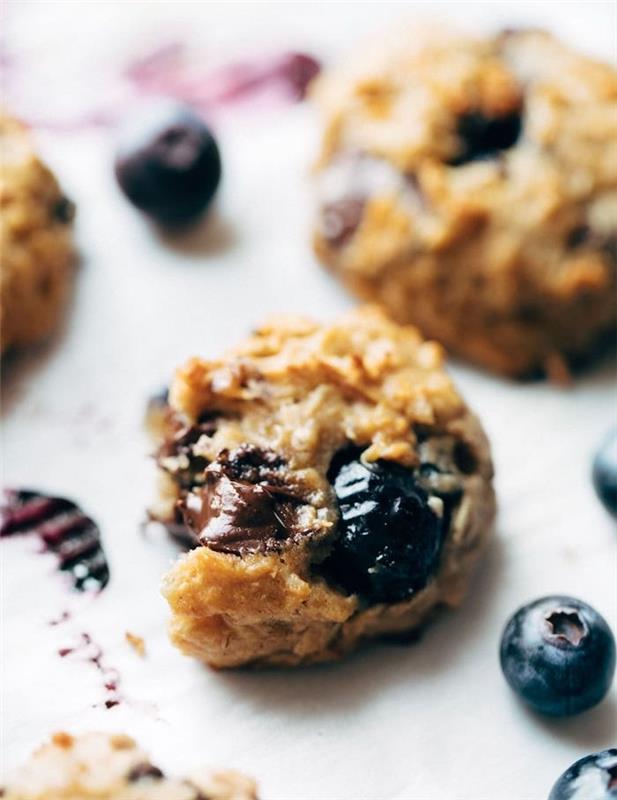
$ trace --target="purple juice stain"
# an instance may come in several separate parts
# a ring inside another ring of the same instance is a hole
[[[110,571],[102,545],[99,527],[73,502],[68,499],[46,495],[37,491],[27,490],[5,489],[0,500],[0,537],[30,534],[38,535],[44,546],[44,550],[54,553],[58,559],[58,569],[70,574],[75,588],[80,591],[102,591],[110,580]]]
[[[120,690],[120,675],[117,669],[106,664],[102,647],[95,641],[89,633],[82,632],[77,643],[73,646],[60,648],[57,652],[62,659],[68,656],[74,657],[79,660],[92,665],[100,674],[105,695],[103,705],[106,709],[110,709],[120,704],[123,700]]]

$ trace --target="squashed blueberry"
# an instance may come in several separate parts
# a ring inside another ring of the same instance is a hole
[[[617,427],[608,434],[595,455],[592,473],[594,486],[598,496],[608,511],[617,517]]]
[[[600,702],[610,687],[615,669],[615,639],[605,620],[591,607],[582,601],[566,596],[548,596],[521,607],[507,623],[502,636],[500,651],[501,666],[507,682],[523,701],[540,713],[553,716],[568,716],[588,709]]]
[[[369,603],[396,602],[407,598],[425,586],[436,568],[441,546],[444,509],[443,500],[430,495],[419,483],[412,470],[390,462],[363,463],[357,449],[342,451],[334,461],[329,474],[340,510],[339,537],[325,565],[327,573],[348,592],[356,593]]]
[[[613,748],[583,757],[570,766],[560,777],[553,787],[548,800],[615,800],[617,796],[617,749]]]
[[[221,179],[221,161],[218,146],[208,127],[189,107],[170,101],[159,100],[141,109],[128,121],[120,136],[115,162],[115,173],[122,190],[133,204],[160,224],[173,226],[184,225],[193,221],[206,210],[213,198]]]
[[[458,133],[461,144],[461,149],[458,155],[450,162],[452,166],[458,166],[475,160],[494,157],[499,153],[512,147],[517,141],[520,136],[522,128],[522,118],[520,112],[516,111],[506,115],[497,117],[488,117],[477,111],[473,111],[461,116],[458,122]]]

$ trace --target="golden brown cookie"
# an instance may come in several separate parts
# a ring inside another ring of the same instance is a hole
[[[164,592],[172,611],[171,638],[182,651],[216,667],[261,664],[293,665],[337,659],[365,638],[407,632],[419,626],[436,606],[455,606],[462,600],[473,566],[489,538],[494,512],[491,463],[486,436],[443,370],[441,346],[423,340],[414,328],[399,326],[371,307],[357,310],[329,326],[294,317],[273,319],[218,361],[191,360],[175,375],[158,455],[162,489],[152,516],[169,526],[171,533],[194,547],[174,564],[164,580]]]
[[[151,763],[147,756],[130,737],[123,734],[88,733],[73,737],[66,733],[55,733],[49,742],[37,750],[26,765],[16,772],[3,787],[2,796],[7,800],[207,800],[257,800],[255,782],[241,775],[230,771],[198,775],[183,780],[166,777],[161,769]]]
[[[493,38],[477,39],[452,31],[416,28],[362,48],[357,57],[318,78],[314,95],[326,122],[322,152],[317,172],[318,214],[314,239],[317,256],[358,296],[382,303],[397,321],[412,323],[457,354],[496,372],[520,378],[544,372],[558,376],[569,362],[591,356],[599,343],[614,333],[617,302],[617,74],[613,68],[576,53],[540,31],[507,32]]]
[[[58,325],[66,303],[73,277],[74,255],[71,232],[73,205],[63,194],[53,174],[37,157],[28,133],[20,123],[0,114],[0,347],[1,351],[34,343],[47,337]]]

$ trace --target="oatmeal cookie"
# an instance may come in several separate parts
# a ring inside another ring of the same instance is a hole
[[[406,633],[420,625],[437,605],[456,606],[463,598],[474,562],[487,542],[494,513],[491,461],[486,436],[443,370],[441,346],[423,340],[416,329],[391,322],[377,308],[358,309],[330,326],[299,318],[275,318],[218,361],[191,360],[176,373],[158,455],[162,489],[152,515],[193,548],[179,558],[165,577],[163,591],[172,610],[171,639],[183,651],[217,668],[256,664],[293,665],[337,659],[367,637]]]
[[[564,374],[569,363],[588,358],[615,330],[617,298],[617,75],[613,68],[580,55],[541,31],[505,32],[491,39],[476,39],[454,32],[428,29],[401,32],[389,40],[366,45],[357,56],[317,80],[313,94],[326,122],[322,150],[316,173],[318,208],[314,244],[318,257],[357,295],[383,304],[396,320],[413,324],[457,354],[491,370],[514,377]]]
[[[200,775],[183,780],[167,778],[159,768],[151,763],[147,756],[130,737],[123,734],[88,733],[73,737],[66,733],[55,733],[49,742],[36,751],[27,764],[16,772],[1,791],[5,800],[234,800],[257,800],[255,782],[239,774],[229,771]]]
[[[26,129],[19,122],[0,114],[0,145],[2,153],[0,161],[0,344],[2,353],[11,347],[32,344],[49,336],[59,323],[71,286],[74,268],[74,255],[71,232],[71,225],[74,209],[72,204],[63,194],[53,174],[37,157]]]

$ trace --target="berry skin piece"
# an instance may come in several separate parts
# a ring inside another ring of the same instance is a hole
[[[617,796],[617,749],[613,748],[583,757],[570,766],[560,777],[552,788],[548,800],[615,800]]]
[[[597,494],[603,504],[612,515],[617,517],[617,428],[614,428],[606,437],[595,455],[592,472],[593,483]]]
[[[537,712],[551,716],[569,716],[583,711],[599,703],[608,691],[614,675],[616,654],[613,634],[604,619],[591,607],[582,601],[566,596],[548,596],[522,607],[508,621],[502,636],[500,651],[501,666],[507,682],[523,701]]]
[[[221,176],[221,159],[217,144],[207,125],[188,107],[173,101],[159,100],[147,105],[129,119],[120,134],[115,161],[115,172],[119,185],[127,197],[135,206],[161,225],[173,227],[186,225],[194,221],[208,208],[217,190]]]

